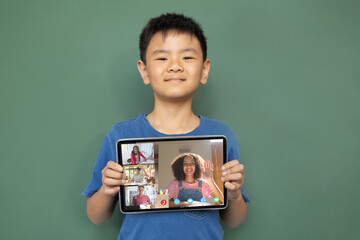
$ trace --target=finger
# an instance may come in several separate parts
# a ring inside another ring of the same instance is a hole
[[[223,170],[222,174],[224,175],[222,176],[227,176],[225,175],[235,173],[240,173],[245,174],[245,170],[243,165],[242,164],[238,164],[234,166],[233,167],[226,170]]]
[[[241,189],[241,187],[242,185],[235,182],[225,182],[225,188],[231,191],[235,191]]]
[[[209,164],[209,160],[206,160],[204,164],[205,169],[208,169]]]
[[[123,169],[121,165],[113,161],[109,161],[106,166],[106,167],[114,170],[119,172],[123,172]]]
[[[222,170],[226,170],[235,166],[236,165],[240,164],[241,163],[237,160],[233,160],[231,161],[230,161],[226,163],[222,166]]]
[[[206,169],[208,170],[212,169],[210,167],[210,163],[208,162],[206,166]]]
[[[108,178],[104,178],[103,180],[103,184],[107,186],[107,187],[114,186],[112,187],[122,185],[126,182],[125,181],[124,179],[116,179]]]
[[[225,176],[221,178],[224,182],[229,181],[237,181],[242,182],[244,178],[244,175],[240,173],[235,173],[233,174],[228,174]]]
[[[107,187],[104,185],[103,184],[103,189],[106,194],[112,195],[114,196],[119,192],[120,188],[119,186],[113,187]]]
[[[126,177],[124,173],[121,173],[112,169],[105,169],[103,172],[103,176],[106,177],[116,179],[125,179]]]

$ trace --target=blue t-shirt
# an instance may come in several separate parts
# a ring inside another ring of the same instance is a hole
[[[172,212],[150,213],[128,214],[123,214],[123,222],[118,239],[126,240],[131,239],[177,239],[181,240],[188,239],[203,239],[212,240],[223,239],[223,230],[219,222],[219,210],[210,210],[208,211],[184,211]],[[110,160],[116,161],[116,143],[118,139],[151,137],[182,136],[213,135],[226,135],[228,142],[228,160],[238,159],[240,162],[240,155],[237,138],[232,129],[227,125],[221,122],[200,116],[200,123],[198,127],[192,131],[186,134],[168,135],[159,132],[152,127],[146,118],[146,114],[141,114],[137,117],[114,125],[106,136],[104,140],[94,166],[91,180],[82,194],[86,197],[92,196],[102,185],[102,170]],[[243,189],[241,189],[242,195],[247,203],[249,199],[245,194]]]

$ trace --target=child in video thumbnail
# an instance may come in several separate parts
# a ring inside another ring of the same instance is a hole
[[[148,203],[151,204],[151,202],[149,196],[145,195],[144,194],[144,186],[138,186],[138,193],[140,194],[133,196],[132,202],[132,206],[137,206],[139,205]]]
[[[171,166],[175,179],[167,186],[169,198],[173,200],[178,199],[182,202],[186,202],[190,198],[197,202],[200,202],[202,198],[211,197],[219,197],[220,203],[224,203],[224,199],[222,194],[219,190],[212,176],[212,171],[211,164],[203,164],[205,163],[204,159],[200,156],[196,154],[190,153],[185,153],[178,156],[172,161]],[[184,203],[180,205],[187,205]],[[196,204],[195,202],[191,204]]]
[[[139,150],[139,148],[136,144],[133,148],[133,151],[131,153],[131,160],[132,164],[137,164],[142,161],[140,159],[141,157],[144,158],[145,161],[146,159],[146,158]]]
[[[144,167],[140,168],[141,167],[137,167],[135,170],[135,172],[133,176],[130,180],[129,182],[134,183],[145,183],[144,178],[149,176],[148,175],[145,170]],[[142,168],[144,174],[141,174],[140,172]]]

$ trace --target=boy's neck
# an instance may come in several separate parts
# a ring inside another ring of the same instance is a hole
[[[200,125],[200,118],[195,115],[192,111],[191,106],[192,101],[188,101],[179,103],[171,103],[167,102],[155,101],[154,110],[146,117],[149,122],[151,126],[159,132],[166,134],[184,134],[190,132]]]

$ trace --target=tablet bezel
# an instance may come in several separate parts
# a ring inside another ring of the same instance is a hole
[[[137,138],[119,139],[116,143],[116,151],[117,163],[123,166],[122,159],[121,144],[138,144],[142,143],[159,142],[182,141],[207,140],[222,139],[223,145],[223,164],[227,163],[227,140],[226,136],[222,135],[205,135],[201,136],[181,136],[167,137],[145,138]],[[160,212],[169,211],[181,211],[204,210],[213,210],[224,209],[228,206],[227,190],[223,182],[223,187],[224,203],[220,205],[214,205],[185,207],[167,208],[138,209],[125,209],[125,186],[121,185],[120,190],[118,194],[119,198],[119,207],[121,212],[125,214],[138,213]]]

